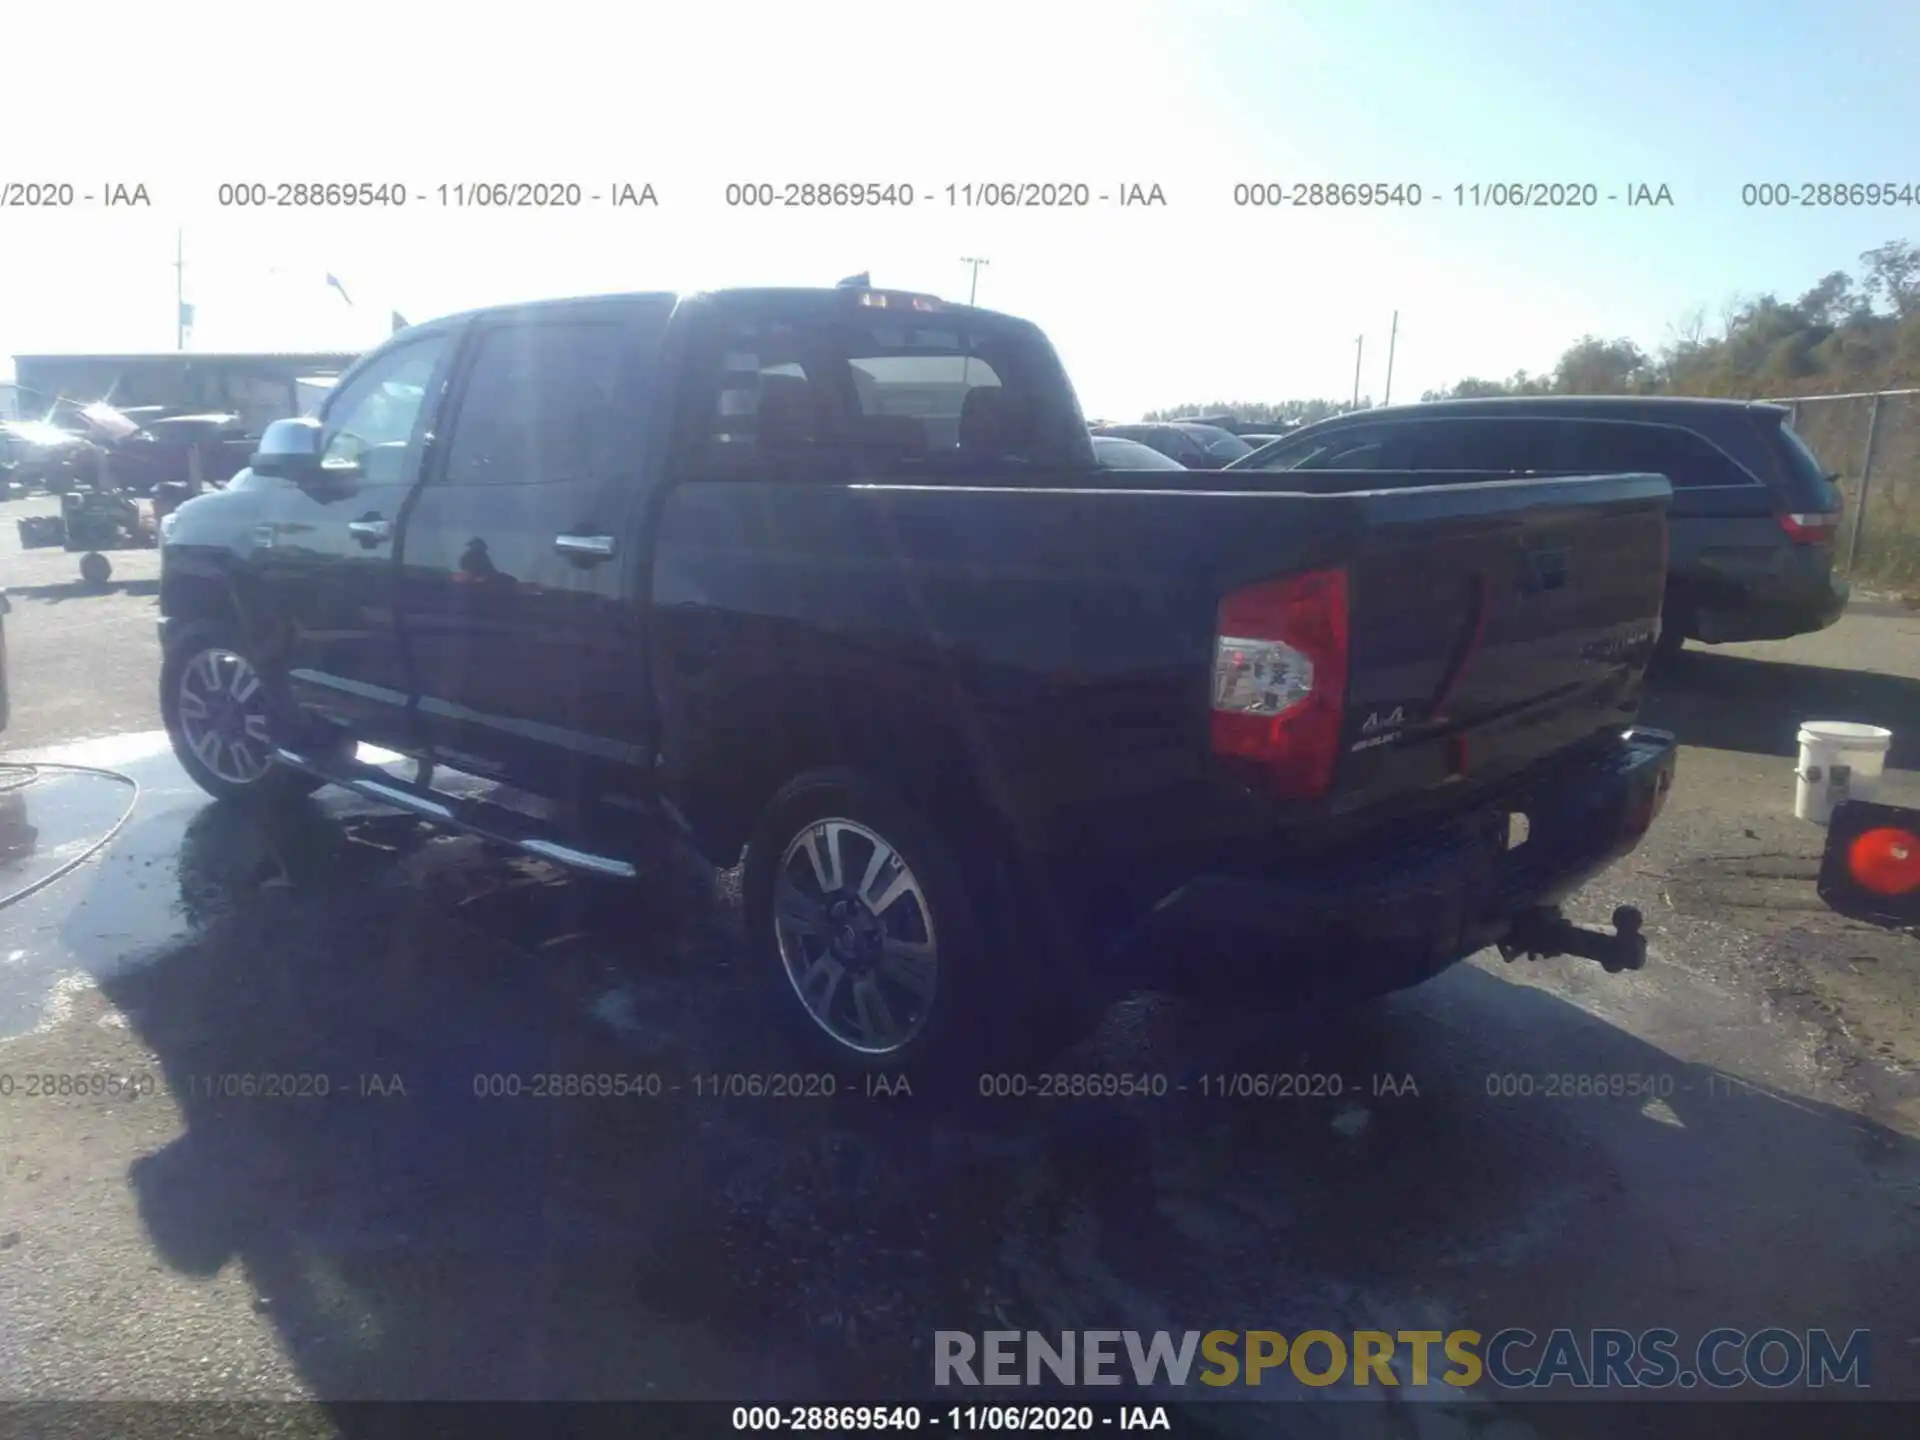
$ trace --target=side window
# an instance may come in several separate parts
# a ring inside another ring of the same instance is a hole
[[[483,331],[465,382],[448,447],[443,481],[448,484],[521,484],[608,479],[618,462],[618,393],[626,333],[620,323],[603,320],[537,320]]]
[[[1169,429],[1156,429],[1146,433],[1142,438],[1143,442],[1163,454],[1184,464],[1199,457],[1199,448],[1181,432]]]
[[[1368,470],[1382,468],[1382,455],[1391,431],[1387,427],[1357,426],[1336,437],[1332,437],[1324,452],[1311,458],[1298,468],[1325,470]]]
[[[1548,419],[1520,419],[1481,418],[1423,420],[1407,425],[1405,468],[1418,470],[1495,471],[1551,470],[1558,467],[1562,422]]]
[[[1676,489],[1755,484],[1754,479],[1716,447],[1702,437],[1676,427],[1652,424],[1576,422],[1571,423],[1563,468],[1589,470],[1601,473],[1654,473],[1666,476]]]
[[[437,334],[409,343],[375,360],[329,398],[323,420],[323,465],[359,466],[369,483],[406,483],[405,456],[446,344],[446,337]]]
[[[1378,425],[1350,425],[1325,433],[1301,436],[1276,448],[1264,456],[1258,468],[1262,470],[1330,470],[1383,468],[1383,445],[1390,433],[1389,427]]]
[[[1325,450],[1330,441],[1327,436],[1301,438],[1275,447],[1264,454],[1257,468],[1273,471],[1299,469]]]

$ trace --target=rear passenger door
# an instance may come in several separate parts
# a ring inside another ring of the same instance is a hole
[[[652,753],[644,623],[626,530],[653,424],[651,381],[672,304],[671,297],[642,296],[502,313],[478,320],[456,370],[449,425],[439,438],[403,526],[399,561],[401,618],[411,667],[416,728],[435,757],[452,767],[550,794],[591,787],[639,790]]]

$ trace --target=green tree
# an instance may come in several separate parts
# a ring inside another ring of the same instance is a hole
[[[1473,376],[1421,395],[1422,401],[1504,395],[1658,393],[1752,398],[1823,394],[1920,386],[1920,245],[1894,239],[1859,256],[1857,271],[1832,270],[1790,302],[1771,294],[1734,298],[1720,307],[1718,333],[1709,328],[1706,309],[1695,309],[1670,328],[1667,342],[1650,356],[1629,340],[1584,336],[1568,347],[1546,376],[1519,370],[1503,381]],[[1203,413],[1228,413],[1258,423],[1305,422],[1354,409],[1347,401],[1314,400],[1177,406],[1148,416],[1156,420]]]

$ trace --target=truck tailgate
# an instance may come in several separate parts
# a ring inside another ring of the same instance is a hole
[[[1331,798],[1335,813],[1481,790],[1595,734],[1631,723],[1658,627],[1665,581],[1668,483],[1658,475],[1511,480],[1405,488],[1364,494],[1367,516],[1351,571],[1351,607],[1346,720]]]

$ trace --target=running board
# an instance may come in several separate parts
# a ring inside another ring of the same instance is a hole
[[[637,879],[640,869],[630,860],[581,848],[562,840],[553,826],[500,805],[448,795],[393,776],[380,768],[354,760],[323,761],[283,746],[274,753],[280,763],[380,803],[403,810],[433,824],[449,827],[507,846],[567,868],[618,879]]]

